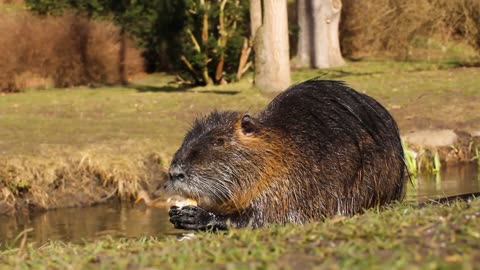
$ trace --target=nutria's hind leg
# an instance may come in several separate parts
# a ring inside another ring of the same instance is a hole
[[[169,213],[170,218],[170,222],[174,224],[175,228],[179,229],[196,230],[227,230],[227,218],[224,216],[214,214],[196,206],[189,205],[181,208],[174,206],[171,207]]]

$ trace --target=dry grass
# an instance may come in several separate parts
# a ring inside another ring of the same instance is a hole
[[[0,91],[18,91],[29,86],[36,86],[35,82],[40,83],[52,83],[56,87],[68,87],[80,85],[114,84],[120,81],[118,70],[119,54],[119,29],[111,23],[103,21],[93,21],[69,13],[60,17],[39,17],[20,10],[14,13],[0,10],[0,49]],[[127,45],[126,68],[128,77],[143,71],[143,61],[139,50],[129,41]],[[30,76],[34,80],[28,80]]]
[[[116,146],[93,145],[82,151],[75,151],[69,147],[56,147],[48,146],[40,150],[34,155],[24,155],[6,156],[0,158],[0,201],[6,201],[18,209],[32,208],[37,209],[51,209],[63,207],[72,207],[87,206],[103,202],[112,198],[119,198],[125,200],[133,198],[139,190],[145,190],[152,191],[162,184],[165,178],[164,168],[159,155],[146,149],[133,153],[123,151],[121,149],[142,148],[138,145],[125,145],[129,143],[124,141],[122,145]]]
[[[424,46],[430,46],[429,49],[436,45],[434,41],[439,41],[441,49],[445,50],[445,44],[451,41],[465,42],[477,50],[477,54],[480,53],[480,1],[474,0],[423,0],[419,1],[401,0],[376,0],[366,1],[344,0],[341,27],[341,40],[343,54],[352,55],[392,54],[404,58],[411,57],[413,47]]]

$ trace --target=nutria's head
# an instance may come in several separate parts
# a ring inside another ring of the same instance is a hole
[[[265,170],[265,152],[269,148],[265,142],[265,131],[259,121],[250,115],[237,112],[214,112],[204,117],[196,120],[192,128],[186,135],[180,148],[174,155],[169,171],[169,180],[166,188],[185,197],[196,199],[201,207],[208,209],[237,209],[244,208],[254,194],[254,189],[258,187],[257,181],[261,172]]]

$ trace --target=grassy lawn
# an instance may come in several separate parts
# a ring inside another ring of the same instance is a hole
[[[224,233],[196,233],[196,239],[179,241],[175,236],[167,236],[163,238],[127,239],[116,240],[109,238],[103,238],[83,245],[55,242],[49,243],[39,248],[26,245],[19,248],[0,251],[0,268],[33,269],[189,269],[309,269],[316,266],[325,269],[476,269],[480,262],[480,199],[468,203],[457,203],[453,205],[435,205],[422,208],[413,205],[401,204],[391,206],[381,211],[375,209],[351,218],[335,217],[324,222],[307,224],[303,226],[292,225],[253,230],[248,229],[234,230]]]
[[[188,88],[173,83],[174,75],[159,73],[135,79],[127,87],[109,86],[92,89],[85,87],[66,89],[31,89],[15,94],[0,93],[0,214],[17,214],[23,210],[89,206],[113,198],[130,201],[140,189],[154,191],[165,178],[164,172],[194,118],[215,109],[257,112],[266,106],[271,99],[263,95],[252,85],[253,75],[249,74],[239,82],[226,85]],[[403,202],[380,209],[370,209],[366,213],[352,217],[333,217],[323,222],[256,229],[238,229],[216,233],[196,232],[193,239],[179,241],[181,235],[160,235],[147,238],[116,238],[108,232],[84,243],[52,242],[39,246],[28,242],[25,234],[20,234],[10,247],[0,242],[0,269],[298,269],[480,269],[480,198],[470,202],[459,202],[449,205],[431,205],[421,208],[412,202]],[[402,133],[424,129],[452,129],[480,133],[480,67],[464,67],[456,60],[438,62],[420,61],[399,62],[381,59],[350,61],[343,67],[318,70],[295,70],[292,74],[292,84],[317,77],[344,81],[354,88],[375,98],[390,111],[398,123]],[[23,3],[11,5],[0,4],[0,13],[16,15],[25,8]],[[138,224],[139,220],[125,219],[121,222]],[[464,55],[460,46],[452,55]]]
[[[110,87],[94,89],[80,88],[64,90],[34,90],[23,93],[0,96],[0,125],[4,128],[0,129],[0,150],[2,154],[19,154],[30,153],[45,145],[65,145],[82,148],[95,144],[116,144],[120,142],[131,141],[142,142],[147,141],[152,146],[170,155],[179,144],[192,119],[198,114],[206,112],[215,108],[222,109],[257,110],[269,101],[252,89],[246,81],[230,87],[238,87],[243,92],[231,92],[216,87],[199,91],[193,90],[178,90],[173,86],[168,86],[167,82],[172,78],[163,74],[159,74],[145,78],[128,88]]]
[[[75,201],[75,196],[87,201],[96,202],[113,191],[128,199],[148,183],[157,182],[155,170],[147,170],[151,161],[165,169],[194,117],[214,109],[227,110],[258,111],[270,101],[251,85],[251,76],[231,85],[201,87],[186,89],[171,83],[174,77],[164,74],[154,74],[135,81],[129,87],[119,87],[31,90],[18,94],[0,94],[0,186],[6,186],[13,195],[45,207],[85,205]],[[438,205],[420,209],[405,204],[395,205],[383,211],[370,210],[367,214],[349,218],[334,218],[322,223],[254,230],[234,230],[224,234],[197,234],[196,240],[178,241],[174,236],[158,239],[114,239],[104,238],[82,245],[56,242],[40,247],[26,246],[0,251],[0,268],[76,269],[91,268],[115,269],[159,267],[177,269],[197,269],[203,266],[214,268],[304,269],[319,265],[325,268],[363,269],[418,268],[471,269],[480,263],[480,201],[476,200],[472,204]],[[371,60],[351,63],[344,67],[327,70],[301,70],[293,72],[293,81],[297,82],[314,77],[343,80],[355,88],[376,98],[389,109],[399,123],[402,132],[426,128],[453,128],[475,131],[480,129],[480,68],[455,67],[455,63],[399,62]],[[92,179],[101,184],[91,187]]]
[[[211,86],[186,89],[169,83],[174,78],[164,74],[155,74],[136,81],[129,88],[107,87],[94,89],[80,88],[71,89],[33,90],[18,94],[0,95],[0,155],[13,155],[34,153],[44,146],[76,147],[80,149],[94,145],[123,145],[127,142],[146,143],[150,148],[159,150],[167,160],[177,148],[186,130],[195,116],[215,109],[228,110],[258,111],[270,101],[251,86],[251,76],[240,82],[224,86]],[[480,68],[455,68],[453,63],[434,64],[426,62],[398,62],[378,60],[370,60],[350,63],[344,67],[326,70],[301,70],[293,72],[293,82],[298,82],[315,77],[343,80],[353,87],[374,97],[390,110],[398,122],[402,132],[420,128],[456,128],[471,131],[480,130]]]
[[[179,146],[186,131],[195,117],[213,110],[237,110],[253,112],[261,110],[270,100],[251,85],[252,77],[248,76],[239,82],[227,85],[186,88],[172,83],[174,77],[164,74],[153,74],[134,81],[127,87],[116,87],[31,90],[16,94],[0,94],[0,186],[7,187],[0,199],[11,193],[15,197],[40,208],[55,208],[59,206],[84,206],[101,201],[107,196],[114,193],[125,199],[132,198],[139,189],[153,190],[161,184],[163,175],[158,172],[167,167],[173,154]],[[446,128],[480,132],[480,68],[457,67],[455,62],[399,62],[372,59],[364,61],[351,62],[343,67],[321,70],[298,70],[293,72],[293,83],[316,77],[342,80],[358,90],[367,93],[380,101],[395,117],[402,133],[417,129]]]

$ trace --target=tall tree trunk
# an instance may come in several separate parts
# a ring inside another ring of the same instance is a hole
[[[311,0],[297,0],[297,20],[300,30],[298,34],[297,53],[296,65],[300,67],[313,67],[312,57],[309,55],[314,55],[314,51],[310,51],[313,47],[310,43],[310,38],[312,30],[311,31],[312,25],[311,16],[307,16],[308,12],[306,11],[311,9]]]
[[[219,24],[218,28],[220,37],[218,39],[218,45],[220,49],[221,47],[220,59],[217,65],[215,75],[215,82],[220,84],[223,82],[224,84],[228,83],[223,79],[224,72],[223,72],[225,61],[225,49],[227,45],[228,39],[228,35],[225,24],[225,6],[227,2],[227,0],[222,0],[220,4],[219,11]]]
[[[251,37],[252,43],[256,37],[256,33],[261,25],[262,25],[262,1],[260,0],[250,0],[250,19],[251,33]]]
[[[300,28],[298,43],[297,65],[301,67],[321,68],[325,68],[343,65],[344,61],[341,55],[339,40],[339,31],[340,13],[342,5],[341,0],[297,0],[298,23]]]
[[[255,84],[265,93],[272,93],[284,90],[290,85],[289,41],[288,40],[287,0],[263,0],[262,11],[262,25],[253,33],[255,36],[254,46],[255,54]],[[258,10],[251,10],[251,11],[258,15]]]

